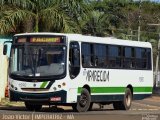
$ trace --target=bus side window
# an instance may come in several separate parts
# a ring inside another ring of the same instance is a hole
[[[69,56],[69,63],[70,61],[69,66],[70,77],[73,79],[74,78],[79,74],[80,70],[80,56],[79,43],[77,42],[72,42],[70,43]]]
[[[139,69],[147,69],[147,56],[146,49],[144,48],[136,48],[136,68]]]
[[[94,62],[93,48],[93,45],[92,45],[88,43],[82,43],[81,45],[82,59],[82,66],[85,67],[92,67]]]
[[[95,56],[95,66],[101,68],[105,68],[107,66],[106,61],[107,63],[106,59],[107,61],[106,57],[107,59],[107,49],[106,45],[100,44],[95,44],[95,54],[94,52]]]
[[[151,49],[148,48],[147,51],[147,69],[150,70],[152,69],[152,65],[151,56]]]
[[[123,67],[129,69],[133,69],[135,67],[134,58],[134,48],[130,47],[124,47],[124,56]]]
[[[113,45],[109,45],[109,67],[111,68],[115,68],[120,67],[120,63],[119,54],[119,50],[118,46]]]

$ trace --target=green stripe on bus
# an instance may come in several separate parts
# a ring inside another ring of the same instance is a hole
[[[40,88],[44,88],[48,82],[46,82],[48,81],[44,82],[41,84]]]
[[[124,93],[126,88],[124,87],[91,87],[90,90],[91,88],[91,93]],[[152,87],[134,87],[133,90],[135,92],[152,92]],[[78,93],[81,93],[82,88],[80,86],[78,89]]]
[[[134,87],[133,90],[133,92],[152,92],[152,87]]]

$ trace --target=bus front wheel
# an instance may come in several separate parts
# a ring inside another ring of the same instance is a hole
[[[32,111],[40,111],[42,107],[42,105],[37,105],[31,104],[27,102],[25,102],[25,108],[26,106],[27,110]]]
[[[132,100],[132,93],[130,89],[128,88],[126,88],[126,89],[123,101],[118,101],[113,103],[113,107],[117,110],[129,110],[131,106]]]
[[[81,92],[81,94],[77,101],[77,104],[72,105],[74,111],[83,112],[84,112],[88,111],[91,106],[90,107],[91,103],[91,97],[89,91],[85,88],[83,88]]]

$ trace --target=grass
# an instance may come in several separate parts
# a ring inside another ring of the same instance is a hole
[[[15,106],[24,106],[24,103],[22,102],[11,102],[10,103],[9,98],[3,98],[0,103],[0,106],[6,106],[10,107]]]

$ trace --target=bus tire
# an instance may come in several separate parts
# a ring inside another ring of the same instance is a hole
[[[73,110],[80,112],[84,112],[88,111],[91,106],[90,107],[91,103],[91,97],[89,91],[85,88],[83,88],[81,92],[81,94],[77,101],[77,102],[76,106],[73,106]]]
[[[118,101],[113,103],[113,105],[114,109],[119,110],[129,110],[131,106],[132,100],[132,93],[130,89],[128,88],[126,88],[125,94],[123,100],[124,101]]]
[[[25,106],[27,110],[32,111],[40,111],[42,109],[42,105],[34,105],[27,102],[25,102]]]
[[[73,111],[78,112],[77,108],[77,104],[72,104],[72,107]],[[93,103],[90,103],[90,105],[88,111],[91,111],[93,106]]]

